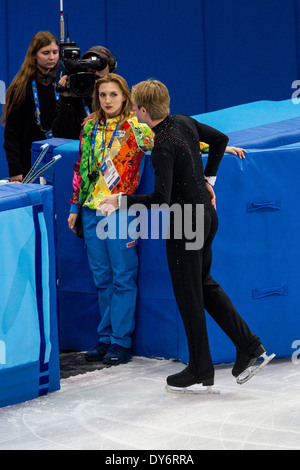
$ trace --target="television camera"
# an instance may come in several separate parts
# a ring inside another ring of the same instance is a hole
[[[73,47],[68,44],[68,45],[61,48],[61,59],[65,69],[65,73],[68,77],[67,83],[67,87],[61,87],[58,84],[56,88],[59,93],[64,91],[68,91],[72,97],[85,97],[92,96],[94,88],[95,78],[93,71],[99,71],[104,70],[107,66],[107,61],[103,58],[92,54],[89,58],[84,59],[80,59],[80,49],[75,46]]]
[[[105,69],[107,65],[106,59],[96,54],[89,54],[89,58],[80,58],[81,53],[75,42],[69,42],[69,34],[67,30],[67,42],[64,41],[64,25],[63,4],[63,0],[60,0],[60,55],[64,70],[64,74],[68,77],[66,86],[62,86],[57,83],[56,90],[59,93],[67,92],[74,97],[80,97],[82,98],[92,96],[94,88],[95,78],[93,71],[100,71]]]

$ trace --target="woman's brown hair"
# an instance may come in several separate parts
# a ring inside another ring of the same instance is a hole
[[[122,77],[113,73],[111,73],[97,80],[95,83],[93,98],[93,107],[94,111],[92,115],[87,118],[84,122],[84,124],[88,121],[92,119],[95,121],[105,119],[105,113],[102,109],[100,105],[99,94],[99,90],[100,86],[104,83],[116,83],[119,87],[125,99],[124,100],[119,118],[119,123],[122,125],[131,115],[132,108],[133,106],[131,98],[131,93],[126,80]]]
[[[48,46],[53,42],[59,45],[58,41],[54,35],[47,31],[39,31],[32,39],[23,63],[18,73],[15,77],[7,90],[6,95],[5,104],[3,108],[2,123],[4,126],[7,117],[13,108],[19,106],[24,101],[26,93],[26,88],[29,81],[33,80],[37,69],[36,60],[36,55],[38,51],[44,47]],[[53,78],[55,78],[56,70],[57,66],[53,70]]]

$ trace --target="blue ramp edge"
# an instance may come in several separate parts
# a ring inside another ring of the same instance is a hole
[[[300,141],[300,117],[275,123],[271,123],[247,129],[247,130],[232,132],[228,133],[229,139],[229,145],[234,146],[241,146],[247,149],[272,149],[278,147],[291,145]]]
[[[191,116],[195,119],[219,130],[224,133],[235,132],[251,128],[295,118],[300,117],[300,105],[295,105],[290,98],[289,100],[277,101],[269,101],[265,100],[254,102],[244,104],[207,113],[200,114]]]

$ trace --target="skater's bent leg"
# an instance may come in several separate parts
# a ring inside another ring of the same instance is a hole
[[[203,294],[204,306],[207,311],[234,344],[238,351],[246,351],[252,353],[261,343],[260,339],[252,333],[247,324],[239,314],[228,296],[217,282],[213,280],[210,274],[210,270],[212,258],[211,244],[209,242],[205,247],[203,257]]]
[[[234,344],[237,350],[250,352],[254,351],[261,342],[258,337],[253,334],[246,323],[239,314],[228,296],[217,282],[216,282],[211,278],[206,281],[203,287],[204,306],[207,311],[221,328]]]

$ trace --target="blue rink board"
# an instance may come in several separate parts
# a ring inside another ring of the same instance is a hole
[[[60,385],[59,356],[57,321],[53,226],[53,191],[50,186],[11,184],[1,184],[0,189],[0,246],[1,254],[0,291],[1,300],[0,309],[0,407],[26,401],[59,389]]]
[[[202,116],[200,120],[223,130],[228,116],[227,131],[232,145],[244,142],[256,141],[257,148],[249,146],[245,161],[226,153],[219,169],[216,187],[219,229],[214,242],[212,274],[230,296],[239,311],[270,352],[275,352],[279,358],[292,355],[292,343],[298,338],[299,324],[297,294],[300,260],[298,241],[300,219],[295,202],[299,200],[300,148],[300,135],[297,129],[299,115],[297,106],[291,107],[290,102],[258,102],[243,106],[244,111],[248,108],[247,118],[241,114],[239,123],[232,123],[237,111],[232,108],[216,112],[223,123],[223,128],[213,123],[210,114]],[[62,154],[63,158],[54,169],[54,198],[56,210],[56,238],[58,277],[58,296],[60,345],[62,349],[85,350],[93,346],[97,338],[97,326],[99,319],[97,296],[88,265],[83,241],[78,239],[69,231],[66,221],[68,216],[74,164],[78,156],[78,140],[54,146],[53,154]],[[150,357],[177,358],[187,363],[188,355],[184,331],[174,297],[166,259],[164,240],[139,240],[138,248],[140,263],[138,285],[139,289],[133,350],[134,354]],[[213,363],[231,362],[235,360],[235,351],[231,343],[211,318],[207,318]],[[139,192],[144,193],[153,191],[154,175],[147,156]]]
[[[268,101],[264,100],[260,101],[236,106],[216,111],[192,116],[194,118],[199,121],[211,126],[225,133],[230,133],[266,125],[272,123],[276,123],[300,117],[300,104],[294,104],[290,98],[289,100],[279,101]]]

